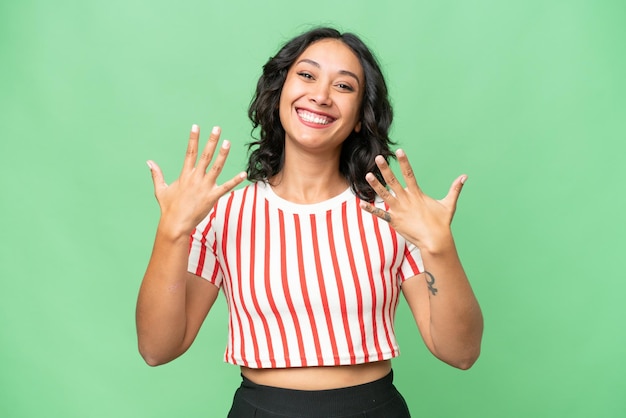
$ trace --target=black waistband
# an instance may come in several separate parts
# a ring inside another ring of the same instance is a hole
[[[399,394],[393,384],[393,371],[386,376],[376,381],[360,385],[336,389],[313,391],[295,390],[259,385],[242,376],[243,381],[235,396],[240,396],[247,402],[259,408],[276,413],[288,415],[295,415],[307,418],[310,411],[311,417],[347,414],[370,409],[388,402]]]

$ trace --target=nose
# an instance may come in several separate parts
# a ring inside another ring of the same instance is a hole
[[[320,82],[315,84],[311,86],[311,90],[309,94],[309,100],[314,103],[320,106],[330,106],[332,102],[331,95],[331,90],[329,85]]]

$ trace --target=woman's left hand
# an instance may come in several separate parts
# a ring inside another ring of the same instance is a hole
[[[411,166],[404,151],[398,150],[396,154],[406,187],[402,186],[385,160],[382,156],[377,156],[375,161],[382,175],[393,194],[370,172],[366,176],[367,181],[388,206],[388,212],[365,201],[361,201],[361,208],[390,223],[392,227],[406,239],[415,245],[422,251],[427,251],[434,254],[447,250],[454,245],[450,226],[453,218],[460,193],[467,176],[463,174],[454,180],[447,195],[442,200],[436,200],[423,193],[418,184]]]

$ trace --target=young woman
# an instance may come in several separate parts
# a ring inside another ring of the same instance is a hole
[[[427,348],[442,361],[464,370],[472,366],[479,354],[483,327],[481,311],[457,255],[450,226],[466,175],[456,178],[444,200],[435,200],[421,192],[404,151],[395,151],[406,187],[402,186],[387,164],[392,154],[388,132],[393,117],[385,82],[375,58],[357,36],[319,27],[290,40],[265,66],[248,113],[260,137],[253,143],[247,171],[218,186],[217,179],[226,161],[230,143],[223,141],[211,166],[221,132],[216,126],[198,159],[199,127],[192,127],[182,171],[178,179],[168,186],[158,165],[149,161],[161,214],[153,251],[139,294],[137,312],[139,351],[150,366],[166,363],[187,351],[222,288],[229,308],[229,332],[225,361],[240,366],[243,379],[228,417],[409,417],[406,403],[393,385],[390,359],[400,355],[392,324],[401,292],[405,296]],[[252,183],[232,192],[247,177]]]

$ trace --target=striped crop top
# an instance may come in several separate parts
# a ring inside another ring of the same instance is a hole
[[[346,365],[385,360],[400,355],[394,332],[394,318],[399,299],[401,282],[423,271],[419,250],[394,231],[387,223],[360,209],[359,200],[349,189],[335,197],[323,202],[307,205],[295,204],[278,197],[265,182],[256,182],[222,197],[192,234],[188,267],[189,271],[208,280],[223,289],[229,311],[228,341],[224,357],[225,362],[253,368],[273,368]]]

